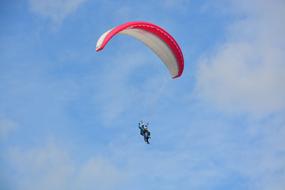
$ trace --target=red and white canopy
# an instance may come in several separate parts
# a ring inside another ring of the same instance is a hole
[[[182,52],[178,44],[175,40],[170,34],[160,27],[151,23],[138,21],[140,22],[129,22],[118,26],[107,31],[98,39],[96,47],[96,51],[102,50],[111,39],[114,36],[118,34],[125,34],[133,37],[141,41],[155,52],[167,67],[172,77],[173,78],[177,78],[181,76],[184,68],[184,60]]]

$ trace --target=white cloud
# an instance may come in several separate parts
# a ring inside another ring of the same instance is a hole
[[[12,180],[15,182],[18,189],[42,189],[46,190],[51,189],[68,189],[67,182],[70,181],[70,178],[74,169],[70,159],[65,151],[61,150],[52,143],[42,147],[38,147],[30,149],[23,149],[15,148],[11,150],[7,159],[10,161],[8,162],[15,171],[15,175],[18,179]]]
[[[124,163],[126,169],[130,175],[128,182],[130,189],[137,188],[141,178],[145,179],[148,183],[150,189],[175,189],[179,187],[182,189],[218,189],[235,185],[235,189],[258,189],[267,190],[274,189],[278,190],[284,187],[285,172],[284,139],[284,119],[273,119],[264,124],[250,124],[249,129],[240,130],[235,124],[228,123],[221,119],[207,120],[210,118],[202,118],[205,119],[198,124],[197,120],[191,122],[191,127],[178,125],[179,127],[173,131],[173,140],[165,137],[165,134],[155,134],[150,147],[145,148],[137,144],[129,145],[122,145],[122,143],[115,143],[111,151],[112,159]],[[160,148],[157,145],[159,140],[163,141]],[[252,128],[258,128],[253,133]]]
[[[285,50],[284,52],[285,43],[284,39],[285,27],[281,23],[283,18],[285,18],[285,3],[281,1],[260,1],[246,2],[246,7],[244,1],[239,2],[234,4],[237,11],[246,16],[229,27],[229,37],[226,43],[220,46],[213,55],[202,57],[197,75],[197,84],[196,91],[199,97],[205,101],[211,103],[226,112],[244,112],[259,116],[284,110],[285,106],[285,74]]]
[[[0,118],[0,139],[4,139],[8,137],[10,133],[11,135],[11,133],[16,130],[17,126],[17,124],[13,121],[8,119],[2,118]]]
[[[124,179],[124,173],[106,159],[98,158],[95,156],[88,159],[82,162],[75,162],[74,158],[69,151],[53,142],[49,142],[41,146],[29,148],[15,148],[11,149],[9,154],[6,157],[10,166],[14,172],[14,179],[11,175],[9,179],[13,178],[13,181],[17,189],[28,189],[32,190],[36,189],[51,190],[84,189],[88,190],[95,189],[107,190],[108,189],[116,189],[116,185],[121,184]]]
[[[129,52],[127,56],[119,54],[115,55],[106,62],[101,74],[96,76],[95,84],[97,87],[95,97],[96,106],[100,109],[101,118],[107,126],[108,125],[128,111],[130,113],[134,111],[137,113],[146,114],[142,112],[150,111],[148,109],[157,103],[159,94],[162,94],[165,90],[165,88],[161,88],[161,85],[166,86],[165,78],[169,77],[169,76],[165,68],[163,71],[164,64],[154,55],[150,56],[152,52],[148,52],[149,54],[140,53],[127,49],[123,52]],[[155,59],[155,63],[151,60],[153,58]]]
[[[59,24],[69,15],[78,9],[79,6],[87,0],[29,0],[30,6],[32,11],[35,13],[52,20],[54,24]]]
[[[185,11],[188,7],[189,9],[189,5],[191,1],[189,0],[162,0],[164,1],[159,1],[159,4],[163,5],[165,8],[177,10],[183,10]]]
[[[240,130],[234,125],[227,123],[222,119],[208,120],[204,117],[200,124],[196,120],[191,122],[191,127],[179,127],[173,131],[171,140],[163,134],[155,134],[151,146],[140,143],[131,143],[125,139],[113,139],[112,143],[104,146],[103,150],[94,149],[92,155],[86,156],[87,151],[84,147],[74,154],[70,153],[66,147],[59,146],[53,141],[29,148],[14,148],[5,158],[9,159],[10,167],[12,167],[13,175],[8,176],[11,181],[16,184],[19,189],[42,189],[46,190],[53,189],[75,189],[98,189],[102,190],[121,189],[145,189],[142,179],[147,183],[149,189],[176,189],[176,187],[198,189],[220,189],[219,187],[228,184],[227,180],[239,186],[239,178],[243,179],[240,183],[245,183],[245,189],[255,189],[268,190],[272,189],[281,190],[284,186],[285,176],[284,137],[285,133],[284,119],[273,119],[260,126],[259,122],[246,130]],[[255,126],[256,130],[251,131]]]
[[[258,124],[255,126],[250,126],[258,128],[254,133],[247,131],[249,132],[244,133],[250,136],[245,136],[240,140],[245,142],[244,146],[241,146],[241,144],[234,144],[230,147],[232,150],[227,151],[227,156],[224,157],[226,167],[241,174],[245,178],[249,180],[250,189],[254,189],[269,190],[273,189],[280,190],[284,188],[285,182],[285,157],[284,153],[285,149],[284,145],[285,143],[284,137],[285,133],[285,122],[284,118],[274,118],[269,121],[262,124]]]
[[[221,160],[226,171],[241,177],[246,182],[245,187],[252,189],[257,189],[268,190],[273,189],[280,190],[284,188],[285,174],[284,139],[285,125],[284,121],[285,99],[285,48],[285,41],[284,39],[285,27],[282,20],[285,16],[285,2],[277,0],[275,1],[245,1],[231,1],[233,6],[230,10],[235,12],[240,19],[236,21],[228,28],[226,41],[207,55],[201,58],[197,74],[197,81],[196,92],[198,96],[203,102],[213,106],[226,113],[245,113],[250,116],[266,117],[267,118],[255,123],[248,122],[243,118],[235,118],[232,126],[227,125],[227,129],[232,128],[234,135],[226,134],[231,137],[230,139],[218,141],[215,147],[207,149],[218,151]],[[226,135],[221,130],[221,135]]]
[[[76,188],[74,189],[87,189],[85,190],[92,189],[116,189],[116,185],[121,184],[125,177],[117,168],[113,166],[113,164],[102,158],[93,158],[88,161],[80,168],[79,175],[77,181]]]
[[[170,15],[176,14],[187,13],[187,10],[191,4],[192,1],[188,0],[149,0],[144,3],[142,3],[139,1],[114,0],[113,0],[111,1],[104,1],[100,2],[101,6],[105,8],[108,7],[108,11],[113,15],[111,19],[118,22],[122,22],[122,20],[128,21],[129,20],[146,20],[161,24],[171,26],[175,22],[175,18]],[[160,10],[160,15],[157,14],[157,10]]]

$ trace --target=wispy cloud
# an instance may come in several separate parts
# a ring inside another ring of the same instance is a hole
[[[90,190],[95,188],[98,189],[116,189],[119,184],[121,185],[124,181],[126,177],[126,172],[123,172],[118,169],[115,165],[106,158],[101,158],[97,157],[99,158],[92,158],[83,164],[81,168],[80,169],[77,184],[76,183],[77,188],[74,189],[90,189]]]
[[[167,90],[160,85],[167,85],[164,79],[168,77],[171,80],[162,62],[151,53],[153,52],[141,53],[134,51],[129,48],[123,47],[126,48],[123,52],[129,52],[127,57],[125,54],[117,54],[105,61],[105,65],[100,75],[97,75],[96,80],[94,81],[97,88],[95,96],[95,100],[96,104],[100,109],[101,116],[107,126],[125,113],[135,111],[144,114],[141,110],[147,110],[147,107],[153,106],[150,104],[156,104],[159,98],[158,96],[163,93],[162,91]],[[149,77],[145,79],[144,75],[148,75]],[[155,58],[155,63],[153,63],[152,58]]]
[[[172,10],[181,10],[185,11],[188,7],[189,9],[190,3],[191,5],[191,0],[165,0],[163,1],[158,1],[160,5],[161,5],[166,8]]]
[[[64,19],[78,9],[80,5],[86,1],[87,0],[39,0],[41,1],[35,0],[29,0],[30,7],[32,12],[41,16],[45,17],[49,19],[56,25],[60,24]]]
[[[5,138],[5,144],[1,144],[0,165],[0,189],[7,189],[9,182],[15,190],[26,189],[61,190],[90,189],[115,190],[125,189],[200,189],[239,189],[284,190],[285,170],[284,144],[285,128],[284,113],[268,115],[284,109],[284,90],[282,83],[284,79],[284,39],[281,34],[285,33],[281,20],[284,16],[284,5],[282,1],[231,1],[235,8],[222,7],[228,11],[233,11],[238,18],[228,27],[226,41],[201,59],[197,75],[197,92],[201,101],[197,101],[192,92],[193,81],[187,71],[181,79],[171,80],[161,61],[150,51],[128,37],[121,36],[113,40],[103,52],[97,54],[93,52],[95,39],[93,31],[82,38],[83,46],[68,41],[72,38],[61,39],[79,55],[56,58],[52,48],[62,56],[62,47],[57,44],[50,46],[50,36],[43,32],[38,38],[48,37],[41,45],[44,56],[51,59],[45,60],[42,54],[35,51],[39,46],[23,46],[23,49],[31,49],[26,62],[15,50],[15,45],[7,48],[3,42],[5,51],[10,50],[12,55],[17,57],[16,64],[8,60],[7,64],[1,65],[1,77],[0,138]],[[168,30],[179,19],[184,27],[186,22],[195,18],[191,16],[183,17],[176,15],[179,6],[191,1],[166,1],[151,1],[143,3],[134,1],[101,2],[100,15],[108,15],[104,27],[115,20],[119,21],[140,18],[164,21]],[[137,118],[147,114],[149,119],[153,108],[159,110],[152,120],[150,127],[152,134],[151,145],[145,145],[138,132],[136,124]],[[50,11],[47,5],[41,5],[46,8],[36,8],[33,12],[59,24],[77,8],[57,8]],[[217,107],[225,112],[241,112],[245,115],[267,115],[267,117],[257,121],[238,116],[229,117],[216,111]],[[184,44],[188,43],[186,36],[191,34],[178,24],[170,30],[180,32]],[[89,16],[96,7],[96,1],[86,13],[86,22],[91,23],[95,20]],[[70,30],[64,30],[64,36],[82,22],[74,22]],[[199,25],[204,27],[210,23],[198,21]],[[186,59],[190,56],[187,47],[184,51]],[[102,123],[106,125],[112,124],[113,128],[103,128]],[[186,68],[193,67],[188,58]],[[53,41],[62,38],[57,33]],[[58,7],[62,5],[68,1],[60,1]],[[158,7],[164,9],[157,14]],[[12,30],[11,34],[22,31]],[[26,51],[18,51],[26,56]],[[64,13],[55,13],[61,9]],[[215,108],[209,110],[210,104]],[[53,139],[45,140],[51,135]],[[29,1],[38,4],[43,2]],[[163,89],[164,79],[167,81]],[[32,56],[37,54],[38,59]]]
[[[172,23],[168,21],[172,20],[174,22],[173,18],[170,13],[180,14],[185,13],[191,4],[191,0],[150,0],[143,3],[139,1],[114,0],[106,2],[105,1],[99,2],[103,9],[107,10],[108,16],[112,15],[111,20],[119,21],[122,22],[122,20],[126,21],[139,20],[158,21],[166,23],[170,25]],[[160,10],[160,15],[157,14],[157,10]]]
[[[14,180],[16,189],[28,189],[33,190],[39,189],[48,190],[52,189],[56,190],[79,189],[101,189],[103,190],[116,189],[116,185],[121,184],[124,180],[125,173],[106,159],[103,159],[95,156],[81,162],[79,162],[74,160],[74,156],[65,148],[50,140],[49,141],[41,145],[28,148],[15,147],[10,149],[9,153],[5,156],[8,160],[7,162],[10,168],[15,171]]]
[[[230,170],[237,172],[242,176],[248,181],[248,187],[251,189],[257,189],[268,190],[273,189],[280,190],[284,188],[285,170],[285,157],[284,152],[285,150],[284,145],[285,141],[283,137],[285,132],[285,122],[284,118],[274,118],[267,122],[260,123],[251,125],[241,138],[240,141],[245,141],[244,143],[238,144],[231,144],[234,145],[229,147],[233,150],[228,150],[224,156],[224,162],[227,168]],[[251,128],[257,128],[254,133],[250,132]]]
[[[6,139],[9,135],[10,134],[14,131],[15,131],[18,125],[17,124],[17,123],[11,120],[6,118],[1,118],[0,116],[0,140],[2,139]]]
[[[283,1],[266,1],[246,3],[242,2],[235,3],[235,11],[239,12],[243,17],[230,26],[227,41],[216,49],[214,54],[204,56],[200,62],[199,69],[196,76],[198,81],[196,91],[202,99],[213,104],[222,110],[228,112],[245,112],[254,115],[263,115],[284,110],[285,106],[285,88],[284,84],[285,76],[284,74],[285,68],[284,36],[285,28],[281,23],[281,19],[285,17],[285,6]]]
[[[5,157],[7,165],[13,172],[13,177],[9,177],[19,189],[64,189],[100,189],[104,190],[119,189],[146,189],[141,183],[142,178],[148,182],[148,187],[154,189],[174,189],[178,187],[182,188],[205,189],[220,189],[235,186],[235,189],[257,189],[268,190],[272,189],[281,190],[284,185],[285,172],[284,141],[284,119],[274,119],[262,125],[256,124],[250,124],[259,129],[255,131],[247,130],[238,130],[235,125],[227,123],[220,119],[214,119],[210,121],[202,121],[198,123],[192,123],[193,128],[177,128],[178,134],[174,131],[176,139],[172,141],[167,140],[163,134],[156,136],[151,147],[147,147],[143,144],[133,143],[133,138],[125,139],[113,139],[112,143],[105,145],[103,150],[94,149],[87,157],[79,154],[86,153],[85,147],[72,152],[68,146],[59,143],[55,140],[44,141],[31,147],[21,146],[11,146]],[[163,148],[156,146],[160,138],[164,144]]]

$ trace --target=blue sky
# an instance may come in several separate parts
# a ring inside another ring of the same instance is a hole
[[[195,1],[185,0],[107,1],[75,0],[41,0],[13,1],[3,0],[0,4],[0,115],[0,190],[73,190],[82,189],[89,190],[153,189],[174,190],[178,189],[209,190],[237,189],[252,190],[283,190],[285,185],[285,42],[284,33],[285,3],[281,0],[268,1],[264,0]],[[185,69],[182,77],[176,80],[172,80],[163,64],[150,50],[135,40],[127,36],[118,36],[111,41],[101,53],[95,52],[96,41],[103,32],[117,25],[133,20],[140,20],[152,22],[164,28],[175,37],[183,50],[185,61]],[[149,121],[152,134],[151,145],[146,145],[139,134],[137,123],[142,119]]]

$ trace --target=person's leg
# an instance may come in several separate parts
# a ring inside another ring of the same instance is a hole
[[[149,138],[147,136],[146,140],[147,144],[151,144],[149,142]]]
[[[148,139],[145,135],[144,137],[144,141],[147,143],[148,143]]]

